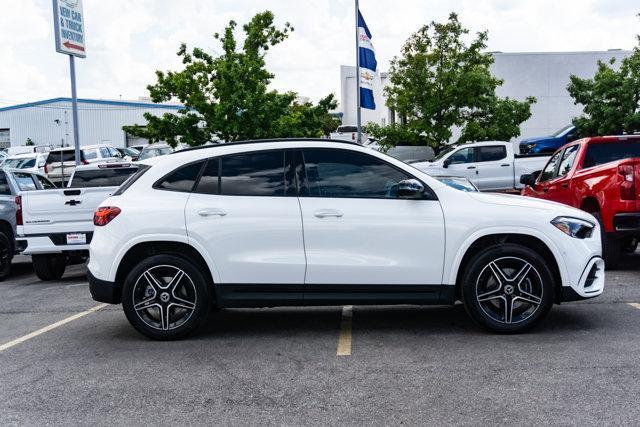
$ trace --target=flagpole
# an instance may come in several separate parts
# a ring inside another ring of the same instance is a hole
[[[360,63],[359,40],[359,0],[355,0],[355,7],[356,39],[356,84],[357,82],[356,91],[357,103],[356,107],[357,113],[357,141],[360,145],[362,142],[361,117],[361,105],[360,82]]]

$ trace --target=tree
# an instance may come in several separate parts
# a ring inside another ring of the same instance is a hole
[[[222,46],[222,55],[214,56],[200,48],[193,48],[190,53],[184,43],[177,53],[185,67],[182,71],[156,71],[156,83],[147,87],[153,102],[164,102],[177,100],[186,107],[175,114],[166,113],[160,117],[145,113],[146,126],[129,126],[125,129],[128,133],[154,141],[165,141],[174,146],[179,142],[194,146],[218,139],[226,141],[281,137],[321,136],[330,110],[338,106],[332,94],[315,105],[308,103],[299,104],[295,102],[297,94],[293,92],[281,93],[267,88],[274,76],[266,69],[265,56],[270,48],[284,41],[294,29],[287,22],[282,29],[275,26],[273,13],[266,11],[254,16],[251,21],[243,26],[244,40],[241,45],[235,38],[236,22],[230,21],[222,34],[215,33],[214,37]]]
[[[462,131],[458,141],[463,142],[495,139],[508,140],[520,134],[519,125],[530,117],[530,107],[536,100],[531,96],[522,102],[508,98],[502,99],[495,95],[496,88],[503,84],[502,80],[491,75],[490,66],[493,62],[493,56],[485,52],[488,32],[479,32],[469,45],[463,40],[469,31],[461,26],[456,13],[451,13],[446,23],[433,23],[424,26],[411,36],[403,46],[401,56],[392,60],[389,76],[390,84],[385,90],[387,97],[387,105],[401,116],[407,118],[404,131],[415,134],[411,141],[427,144],[437,148],[451,140],[455,127]]]
[[[26,143],[25,141],[25,146],[33,146],[35,145],[32,139],[31,138],[27,138]]]
[[[597,71],[592,79],[583,79],[572,74],[567,90],[576,104],[582,104],[584,109],[582,115],[573,119],[573,123],[576,127],[579,136],[594,136],[632,134],[640,131],[640,35],[638,35],[638,44],[631,55],[621,61],[621,65],[617,71],[613,67],[616,61],[614,57],[608,64],[599,60]]]

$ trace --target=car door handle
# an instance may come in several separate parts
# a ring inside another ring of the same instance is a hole
[[[474,166],[468,166],[467,169],[476,169],[476,167]]]
[[[343,216],[343,213],[337,210],[333,209],[321,209],[317,211],[313,214],[317,217],[320,218],[334,217],[339,218]]]
[[[561,187],[565,189],[569,188],[569,184],[568,183],[564,183],[560,185],[562,186]]]
[[[509,164],[501,164],[501,167],[508,167],[511,165]]]
[[[222,217],[227,215],[226,211],[225,211],[221,209],[205,209],[198,211],[198,215],[205,217],[215,216]]]
[[[542,190],[544,192],[548,192],[549,190],[549,188],[547,187],[543,187]]]

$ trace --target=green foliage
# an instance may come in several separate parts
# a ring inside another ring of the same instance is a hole
[[[25,145],[26,146],[33,146],[35,145],[33,141],[32,142],[31,138],[27,138]]]
[[[461,128],[460,142],[496,139],[508,140],[520,134],[519,125],[530,117],[530,107],[536,100],[531,97],[522,102],[507,98],[501,100],[494,92],[504,82],[492,76],[489,68],[494,58],[485,52],[488,32],[481,32],[468,44],[464,40],[469,31],[461,26],[456,13],[451,13],[446,23],[433,23],[424,26],[411,36],[403,46],[401,56],[392,60],[389,76],[391,84],[385,90],[388,106],[407,119],[405,125],[396,126],[390,132],[398,134],[399,128],[407,126],[401,133],[412,134],[428,145],[437,147],[448,142],[453,137],[453,128]]]
[[[583,105],[584,109],[582,115],[573,119],[573,123],[577,128],[579,136],[592,136],[632,134],[640,131],[640,36],[638,36],[638,43],[631,56],[623,59],[618,70],[614,70],[615,58],[608,63],[598,61],[598,69],[592,79],[582,79],[574,75],[570,76],[570,83],[567,88],[575,103]]]
[[[413,130],[409,126],[403,125],[397,123],[386,126],[382,126],[374,123],[370,123],[365,127],[365,132],[376,139],[382,150],[386,152],[390,148],[399,145],[410,145],[414,146],[423,145],[431,145],[427,139],[427,138]]]
[[[297,96],[294,92],[281,93],[267,88],[274,76],[266,69],[265,56],[270,48],[284,41],[294,29],[287,22],[282,29],[275,26],[273,13],[266,11],[254,16],[251,21],[243,26],[244,41],[240,44],[235,37],[236,22],[230,21],[222,33],[215,33],[213,38],[222,45],[222,53],[215,57],[200,48],[194,48],[189,52],[183,43],[177,53],[185,67],[180,71],[156,72],[157,83],[147,86],[152,100],[157,103],[177,100],[186,107],[175,114],[166,113],[160,117],[145,113],[146,126],[129,126],[125,129],[128,133],[154,141],[165,141],[174,146],[179,142],[195,146],[217,139],[228,141],[280,137],[320,136],[329,117],[329,111],[338,105],[332,95],[325,97],[318,105],[294,103]]]

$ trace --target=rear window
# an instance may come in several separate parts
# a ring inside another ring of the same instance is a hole
[[[32,175],[27,173],[15,173],[14,176],[19,189],[22,191],[29,191],[36,190],[37,186],[34,180]]]
[[[62,162],[75,162],[75,151],[72,149],[68,150],[62,150],[54,151],[50,152],[47,158],[47,164],[57,163]],[[86,158],[87,151],[83,150],[82,149],[81,154],[82,158]],[[95,158],[95,154],[94,156],[91,158]]]
[[[124,183],[127,179],[137,171],[137,167],[130,167],[126,168],[109,168],[86,170],[75,171],[69,187],[76,188],[99,187],[107,187],[114,186],[118,187]]]
[[[355,126],[340,126],[337,128],[337,132],[340,133],[350,133],[357,132],[357,127]]]
[[[640,157],[640,141],[623,141],[615,143],[592,143],[588,145],[583,162],[583,168],[588,168],[628,158],[636,157]]]

